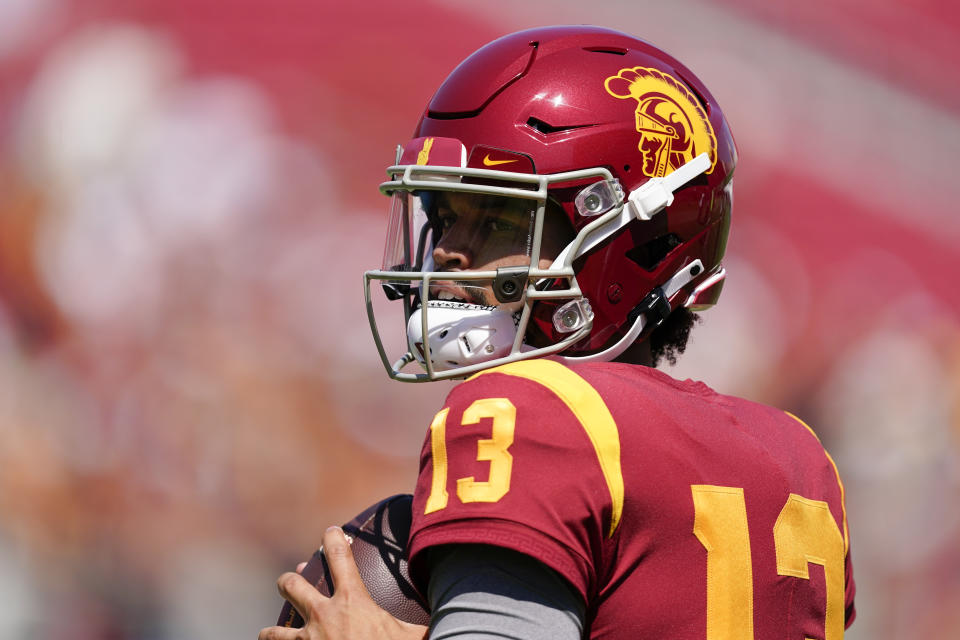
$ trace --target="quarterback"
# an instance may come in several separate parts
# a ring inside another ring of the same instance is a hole
[[[376,344],[390,377],[406,382],[462,378],[430,421],[423,446],[408,550],[411,579],[430,604],[430,629],[400,622],[373,604],[362,587],[342,533],[332,528],[323,537],[338,593],[328,600],[293,572],[280,578],[281,593],[306,615],[304,629],[264,628],[260,639],[401,637],[546,638],[840,639],[854,618],[854,585],[842,484],[834,464],[811,429],[788,412],[718,393],[699,382],[676,380],[653,367],[682,353],[697,313],[716,304],[726,276],[722,261],[730,225],[736,148],[724,115],[708,89],[681,63],[646,41],[610,29],[576,26],[533,29],[502,37],[475,52],[455,69],[431,99],[411,141],[400,146],[381,191],[393,199],[383,267],[365,274],[367,305]],[[390,355],[371,299],[380,294],[404,308],[404,349]]]

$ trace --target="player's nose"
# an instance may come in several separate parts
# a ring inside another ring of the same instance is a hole
[[[471,268],[472,262],[472,254],[467,243],[458,239],[456,234],[448,232],[441,239],[434,249],[433,254],[434,263],[438,269],[443,271],[464,270]]]

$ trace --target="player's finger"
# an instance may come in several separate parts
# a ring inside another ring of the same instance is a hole
[[[323,537],[323,548],[334,585],[334,594],[359,590],[366,590],[352,553],[350,543],[340,527],[329,527]]]
[[[258,635],[258,640],[296,640],[298,637],[298,633],[302,631],[302,629],[289,628],[277,626],[262,628]]]
[[[319,601],[326,598],[300,575],[293,572],[288,572],[281,575],[277,581],[278,590],[283,598],[290,602],[304,620],[310,620],[309,612]]]
[[[302,574],[305,567],[306,567],[307,563],[305,560],[304,562],[300,562],[296,567],[296,573],[301,574]]]

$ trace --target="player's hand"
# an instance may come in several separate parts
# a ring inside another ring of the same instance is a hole
[[[305,621],[303,629],[288,628],[275,626],[261,629],[258,640],[358,640],[386,638],[390,639],[421,640],[427,634],[427,627],[406,623],[395,618],[377,605],[370,596],[359,574],[350,545],[339,527],[330,527],[323,536],[323,547],[333,582],[334,595],[328,598],[323,595],[298,573],[284,573],[277,581],[280,594],[293,605]]]

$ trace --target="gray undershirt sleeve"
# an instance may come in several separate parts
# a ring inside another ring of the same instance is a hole
[[[432,613],[429,638],[433,640],[454,638],[458,640],[505,639],[530,640],[578,640],[582,637],[585,606],[581,596],[558,574],[534,558],[511,550],[485,545],[455,545],[430,551],[430,579],[428,595]]]

